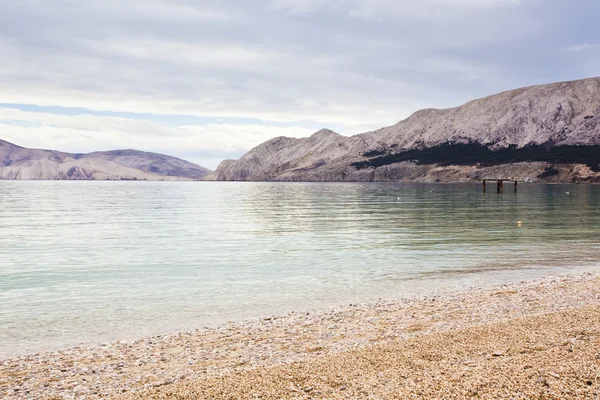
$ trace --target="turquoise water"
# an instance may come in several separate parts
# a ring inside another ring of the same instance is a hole
[[[508,185],[501,196],[492,189],[484,195],[478,185],[263,183],[77,182],[0,182],[0,358],[86,343],[102,342],[215,325],[225,322],[299,310],[427,294],[442,290],[503,283],[586,269],[598,270],[600,254],[600,186],[576,185],[521,185],[516,195]]]

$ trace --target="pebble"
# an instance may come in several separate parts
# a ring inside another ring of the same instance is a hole
[[[0,398],[22,399],[37,398],[74,398],[99,399],[153,385],[163,386],[199,375],[218,375],[263,366],[300,361],[372,345],[373,341],[392,341],[425,334],[547,312],[553,312],[588,305],[600,305],[600,298],[590,290],[583,290],[596,278],[593,274],[557,279],[554,284],[547,280],[443,294],[427,301],[417,298],[335,308],[317,311],[289,313],[285,316],[260,319],[224,325],[214,329],[205,328],[191,332],[143,338],[132,342],[118,342],[28,355],[0,361],[0,377],[11,377],[0,385]],[[424,328],[408,335],[406,327],[417,324]],[[496,297],[494,293],[516,291],[518,295]],[[477,367],[479,362],[475,359],[464,361],[467,367]],[[490,357],[501,357],[506,353],[497,349]],[[306,349],[326,348],[327,352],[310,352]],[[313,393],[314,387],[304,387],[304,393]],[[559,375],[553,372],[546,375],[559,379]],[[548,384],[543,376],[537,383]],[[338,390],[347,390],[346,385],[341,385]],[[591,381],[581,381],[589,386]]]

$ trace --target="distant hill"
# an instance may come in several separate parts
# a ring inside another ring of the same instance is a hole
[[[198,180],[206,176],[211,171],[198,165],[173,157],[160,154],[131,150],[120,150],[82,154],[67,153],[54,150],[30,149],[0,140],[0,179],[49,180]]]
[[[205,179],[218,180],[285,181],[384,181],[441,182],[472,181],[483,178],[503,177],[536,182],[600,182],[600,77],[581,80],[528,87],[505,92],[469,102],[459,107],[448,109],[425,109],[392,126],[349,137],[324,129],[307,138],[299,139],[280,137],[272,139],[251,150],[238,160],[225,160]]]

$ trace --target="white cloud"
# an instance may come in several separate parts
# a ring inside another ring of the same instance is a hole
[[[271,6],[277,9],[299,14],[310,13],[316,12],[322,10],[327,7],[334,7],[348,2],[345,0],[332,1],[330,0],[272,0]]]
[[[466,12],[480,11],[492,8],[521,5],[524,0],[431,0],[409,1],[386,0],[286,0],[273,0],[272,7],[297,14],[301,14],[321,12],[333,12],[346,14],[351,17],[380,20],[404,18],[416,18],[435,19],[439,17],[450,18],[454,16],[462,15]]]
[[[577,9],[557,1],[540,4],[540,0],[425,0],[419,1],[379,0],[282,0],[259,2],[236,0],[94,0],[74,2],[69,0],[25,0],[0,3],[0,102],[165,115],[173,114],[224,118],[223,125],[194,128],[166,126],[151,121],[77,118],[51,122],[51,117],[27,113],[31,126],[3,126],[0,137],[35,146],[36,139],[48,147],[82,151],[120,147],[144,148],[156,136],[156,148],[164,138],[173,136],[176,146],[187,146],[191,129],[199,133],[204,144],[191,146],[200,153],[221,146],[228,151],[244,151],[268,136],[300,134],[290,128],[279,128],[267,121],[265,127],[248,125],[243,129],[229,121],[239,118],[284,122],[288,126],[328,127],[345,134],[358,133],[393,123],[422,107],[450,107],[480,96],[515,87],[581,77],[595,67],[590,45],[571,46],[585,58],[575,65],[563,55],[570,43],[599,42],[593,31],[585,35],[569,28],[588,25],[582,20],[600,10],[596,1],[583,0]],[[207,147],[212,133],[219,136],[213,147]],[[182,153],[174,146],[164,151]]]
[[[582,44],[574,45],[567,47],[567,51],[569,52],[576,53],[583,52],[588,50],[592,50],[600,48],[600,45],[596,44],[584,43]]]
[[[87,152],[128,148],[163,153],[188,159],[208,168],[214,169],[223,157],[239,157],[251,148],[276,136],[303,137],[309,136],[314,130],[292,126],[288,127],[270,126],[254,124],[237,125],[231,124],[218,124],[170,126],[164,123],[147,121],[118,117],[109,117],[89,115],[76,115],[72,116],[48,113],[26,112],[14,109],[2,108],[0,112],[0,130],[2,139],[26,147],[53,149],[70,152]]]
[[[434,25],[426,35],[408,35],[394,31],[401,28],[392,23],[373,33],[354,25],[351,30],[339,23],[316,24],[306,21],[282,18],[281,14],[263,12],[260,6],[249,6],[245,3],[208,1],[199,6],[195,2],[154,0],[148,3],[137,0],[79,2],[68,8],[64,0],[40,1],[27,12],[9,6],[5,22],[27,19],[41,29],[25,34],[17,25],[12,35],[5,35],[0,45],[0,58],[11,62],[0,64],[0,98],[7,103],[77,106],[98,110],[254,117],[262,119],[286,121],[310,119],[356,126],[370,126],[383,120],[392,121],[402,118],[420,106],[448,106],[469,98],[458,93],[455,99],[440,100],[439,93],[450,91],[435,87],[424,71],[434,71],[435,78],[446,73],[458,81],[474,80],[471,72],[462,77],[462,70],[484,69],[480,76],[496,74],[498,69],[476,59],[438,53],[441,48],[467,49],[471,46],[487,45],[499,39],[510,40],[506,33],[495,35],[496,30],[486,25],[487,34],[472,35],[465,22],[441,36]],[[365,7],[387,15],[391,9],[407,10],[407,14],[435,9],[432,5],[441,4],[445,8],[483,8],[481,4],[505,4],[513,1],[433,0],[418,3],[383,0],[277,1],[274,6],[302,10],[315,10],[323,7],[344,9],[348,14]],[[432,69],[430,59],[445,59],[444,63]],[[518,35],[519,29],[511,29],[512,35]],[[453,69],[445,70],[443,65],[451,65]],[[49,32],[44,37],[35,32]]]
[[[275,61],[276,52],[264,49],[232,44],[206,43],[186,43],[174,41],[155,40],[151,42],[145,40],[128,38],[119,40],[96,42],[92,44],[100,53],[109,56],[127,56],[147,62],[156,61],[164,61],[170,63],[176,63],[181,66],[187,64],[197,67],[217,68],[225,70],[234,68],[237,72],[247,69],[254,70],[264,68],[267,64]]]

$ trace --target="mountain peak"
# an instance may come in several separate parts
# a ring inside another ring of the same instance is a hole
[[[552,162],[565,165],[563,181],[587,181],[600,179],[600,167],[593,156],[597,151],[594,146],[600,147],[600,77],[574,81],[554,83],[511,90],[474,100],[454,108],[421,110],[392,126],[353,136],[342,136],[328,129],[322,129],[307,138],[285,142],[267,142],[257,147],[252,156],[229,162],[210,176],[222,180],[368,181],[376,180],[409,181],[463,181],[476,180],[483,164],[497,168],[500,159],[509,161],[505,165],[515,165],[517,159],[529,164],[513,169],[521,171],[522,180],[542,180],[551,175],[544,174],[545,168],[553,169]],[[559,159],[551,159],[540,151],[550,147],[561,147],[570,154]],[[462,151],[483,155],[480,161],[470,164],[465,161],[477,158],[470,154],[453,157],[440,153]],[[461,165],[454,174],[448,173],[450,165],[441,160],[455,159]],[[523,150],[513,159],[510,151],[537,146],[530,154]],[[489,172],[501,176],[516,176],[513,170]],[[577,158],[574,153],[585,151],[585,155]],[[505,151],[500,158],[496,152]]]
[[[317,138],[331,136],[341,136],[341,135],[329,129],[323,128],[311,135],[311,138]]]
[[[119,150],[111,152],[98,152],[86,154],[77,154],[65,153],[54,150],[28,149],[0,140],[0,179],[66,180],[70,179],[113,180],[195,180],[203,178],[210,171],[198,165],[170,156],[133,150]]]
[[[7,141],[0,139],[0,147],[6,147],[23,148]]]

